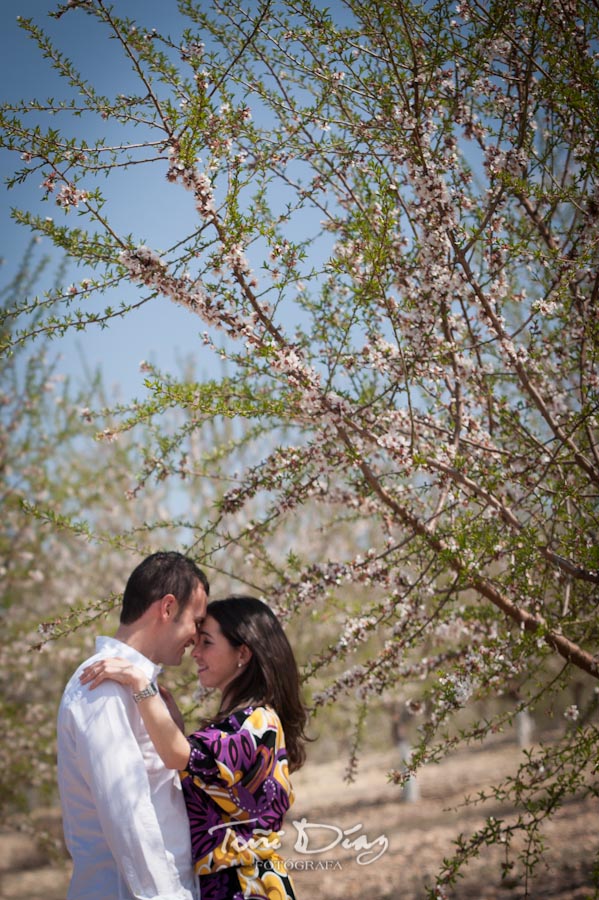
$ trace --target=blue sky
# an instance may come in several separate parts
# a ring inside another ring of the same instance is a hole
[[[85,368],[101,367],[106,385],[121,400],[143,395],[143,376],[138,367],[142,360],[151,361],[164,370],[179,372],[179,360],[193,355],[199,376],[209,375],[215,359],[209,359],[198,335],[205,329],[202,320],[165,299],[156,299],[122,319],[115,319],[107,330],[92,327],[54,342],[53,347],[61,357],[57,370],[76,379],[82,377]],[[48,11],[57,8],[57,3],[46,0],[5,0],[0,6],[0,57],[3,77],[2,99],[8,101],[22,98],[60,96],[63,92],[59,78],[51,69],[34,42],[18,27],[17,16],[31,18],[50,32],[63,52],[72,57],[82,73],[108,95],[125,91],[129,72],[119,55],[112,55],[113,46],[105,39],[95,41],[89,31],[89,19],[77,11],[64,15],[58,22],[48,17]],[[161,247],[161,238],[168,243],[169,217],[192,215],[191,200],[180,188],[177,193],[162,177],[155,179],[161,193],[157,203],[155,196],[151,202],[145,185],[136,181],[134,174],[129,174],[119,185],[115,184],[108,196],[110,216],[124,229],[134,221],[152,246]],[[7,191],[4,181],[21,163],[16,154],[2,153],[0,157],[1,190],[0,225],[2,240],[0,254],[5,261],[0,273],[4,284],[13,273],[31,236],[27,229],[12,222],[9,213],[10,207],[35,208],[47,215],[57,215],[51,204],[40,204],[42,178],[34,175],[29,184]],[[178,17],[175,0],[120,0],[116,4],[119,14],[126,14],[148,25],[177,33]],[[39,253],[50,256],[52,270],[57,267],[62,254],[44,239],[39,246]],[[85,273],[70,269],[67,281],[81,279]],[[91,138],[86,132],[87,124],[81,123],[82,133]]]

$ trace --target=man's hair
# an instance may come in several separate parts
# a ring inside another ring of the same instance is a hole
[[[193,560],[176,551],[154,553],[142,561],[130,575],[124,591],[120,622],[126,625],[131,624],[138,620],[153,603],[169,593],[176,598],[179,607],[178,616],[188,604],[199,582],[208,597],[209,593],[209,584],[205,574]]]

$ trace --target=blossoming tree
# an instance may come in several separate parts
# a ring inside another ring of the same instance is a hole
[[[99,374],[91,375],[89,383],[71,384],[58,371],[57,355],[47,339],[35,344],[18,345],[14,352],[0,357],[0,462],[2,473],[2,524],[0,528],[0,596],[3,638],[0,650],[0,709],[4,726],[0,771],[0,802],[4,821],[11,814],[32,810],[55,794],[55,713],[60,687],[93,646],[94,632],[112,612],[130,568],[127,532],[141,526],[150,502],[153,510],[164,504],[160,492],[132,507],[125,497],[129,472],[138,465],[136,447],[132,439],[98,448],[92,439],[97,426],[91,420],[88,404],[103,398],[104,390]],[[11,341],[10,311],[45,280],[56,280],[34,240],[11,279],[0,290],[3,318],[2,341]],[[35,328],[36,313],[28,323]]]
[[[597,729],[591,714],[599,663],[596,656],[599,567],[598,339],[599,335],[599,119],[598,10],[586,2],[431,3],[347,0],[332,7],[303,0],[177,4],[187,23],[176,37],[117,15],[103,0],[73,0],[57,8],[56,18],[80,16],[82,26],[110,36],[130,64],[137,85],[115,97],[99,93],[32,20],[21,23],[65,81],[63,98],[12,105],[3,112],[3,145],[23,158],[12,185],[43,177],[43,192],[59,206],[57,219],[20,209],[16,219],[64,249],[86,269],[82,281],[46,296],[41,327],[51,333],[103,323],[154,296],[196,312],[203,346],[226,360],[226,377],[201,382],[148,373],[146,399],[122,412],[111,436],[157,420],[170,407],[184,411],[183,425],[153,440],[131,498],[153,479],[194,482],[206,499],[201,518],[189,522],[189,548],[210,568],[234,550],[240,561],[239,575],[270,599],[290,622],[298,615],[328,625],[313,633],[305,674],[316,709],[352,696],[358,726],[379,695],[392,693],[422,718],[412,771],[462,742],[476,741],[505,725],[518,708],[493,707],[484,717],[459,718],[476,701],[515,691],[520,708],[566,711],[574,722],[558,738],[528,754],[508,785],[522,813],[515,825],[495,822],[459,845],[439,874],[439,890],[484,842],[509,841],[524,828],[531,838],[523,869],[534,865],[542,823],[571,792],[596,793]],[[147,169],[144,191],[175,192],[181,207],[160,247],[145,239],[132,201],[128,222],[111,221],[110,179]],[[189,450],[211,423],[230,420],[230,441],[198,456]],[[136,301],[97,305],[127,284],[136,285]],[[85,137],[94,118],[111,128],[111,141]],[[585,686],[576,705],[566,691],[574,680]],[[33,334],[26,324],[5,349]],[[225,494],[207,488],[218,480],[230,483]],[[60,128],[46,122],[48,112],[64,117]]]

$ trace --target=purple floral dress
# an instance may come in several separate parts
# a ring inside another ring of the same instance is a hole
[[[282,858],[276,852],[280,845],[279,835],[285,814],[293,800],[283,730],[277,714],[269,707],[261,706],[236,711],[227,718],[189,736],[191,750],[187,769],[180,774],[190,823],[194,868],[200,879],[202,900],[295,900],[293,888]]]

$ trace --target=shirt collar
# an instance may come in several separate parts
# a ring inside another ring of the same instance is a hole
[[[154,680],[162,670],[162,666],[156,664],[134,648],[127,644],[113,637],[107,636],[98,636],[96,639],[96,652],[102,654],[102,656],[115,656],[124,658],[140,668],[147,675],[150,680]]]

